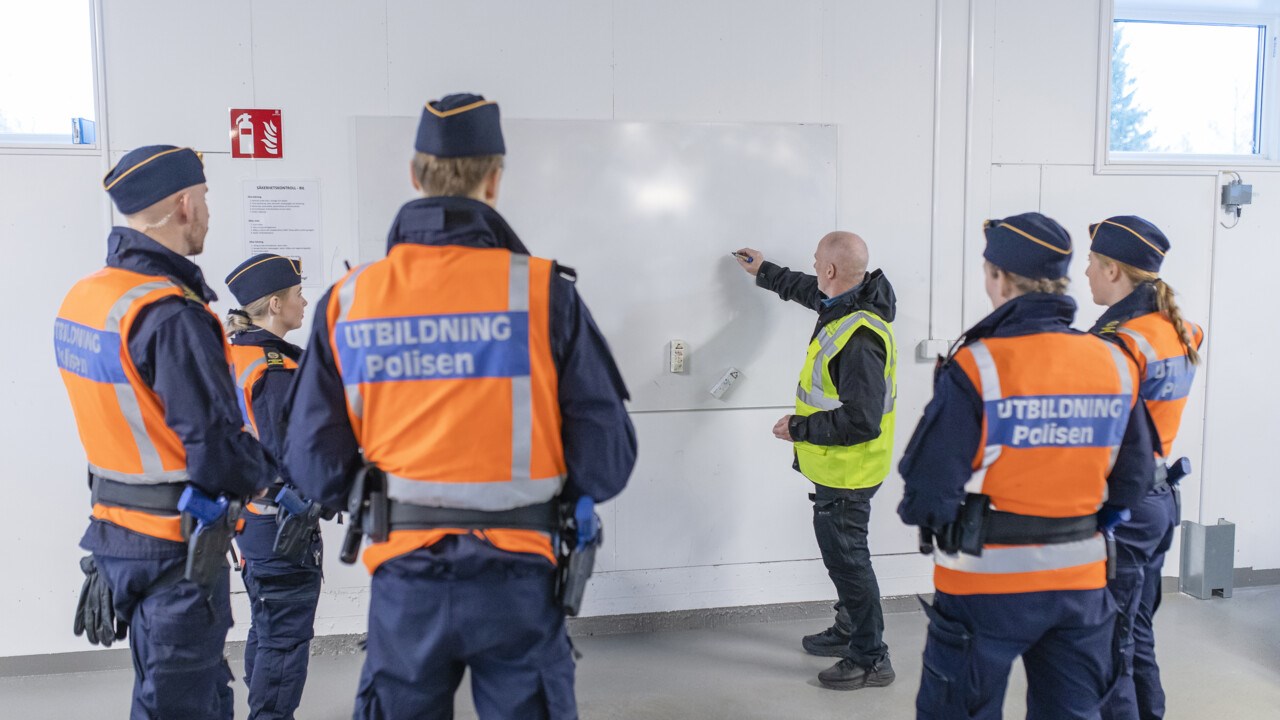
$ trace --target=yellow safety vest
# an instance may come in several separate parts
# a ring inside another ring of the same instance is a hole
[[[794,445],[800,471],[812,482],[830,487],[852,489],[876,486],[886,478],[890,470],[895,420],[897,354],[892,325],[870,311],[857,311],[828,323],[817,334],[809,345],[805,364],[801,372],[796,396],[796,414],[805,417],[821,411],[830,411],[841,407],[838,391],[829,371],[829,363],[845,346],[857,330],[866,327],[878,335],[887,348],[884,375],[886,384],[880,435],[871,441],[851,446],[826,446],[797,441]]]

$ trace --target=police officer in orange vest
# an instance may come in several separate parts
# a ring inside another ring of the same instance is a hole
[[[986,222],[985,288],[995,310],[964,334],[958,350],[938,369],[934,393],[899,465],[906,487],[898,512],[905,523],[922,527],[922,551],[933,545],[935,598],[925,609],[930,619],[917,707],[919,718],[1000,718],[1011,662],[1021,655],[1026,672],[1028,718],[1090,718],[1117,680],[1112,641],[1116,607],[1106,589],[1108,556],[1105,532],[1150,489],[1153,469],[1149,421],[1137,395],[1139,381],[1135,366],[1116,345],[1070,329],[1077,305],[1065,293],[1072,249],[1069,235],[1053,220],[1035,212]]]
[[[321,543],[317,513],[306,511],[291,515],[289,505],[276,502],[286,490],[283,480],[247,506],[245,528],[237,540],[243,558],[242,575],[251,604],[252,621],[245,648],[245,672],[251,720],[290,719],[299,705],[307,675],[310,643],[321,586]],[[228,274],[225,283],[242,307],[231,310],[226,320],[231,344],[232,370],[244,423],[276,458],[282,456],[285,425],[284,406],[302,349],[284,339],[285,334],[301,327],[307,302],[302,295],[300,264],[295,259],[263,252],[247,259]],[[301,534],[294,543],[282,542],[291,533]],[[296,523],[302,526],[281,533]]]
[[[204,588],[183,577],[188,551],[177,506],[185,488],[194,488],[210,496],[252,497],[270,484],[277,471],[260,444],[243,427],[228,366],[228,351],[220,323],[207,304],[215,299],[199,268],[186,258],[202,252],[209,219],[202,159],[191,149],[160,145],[140,148],[126,154],[104,179],[104,186],[128,224],[111,229],[105,268],[82,279],[68,292],[54,324],[55,351],[89,464],[93,516],[80,546],[93,554],[80,563],[86,574],[76,625],[92,642],[109,645],[128,631],[135,672],[132,718],[232,718],[231,672],[222,654],[231,622],[228,569],[224,566]]]
[[[379,482],[389,499],[389,534],[366,548],[363,558],[372,576],[367,656],[356,700],[355,718],[447,718],[453,716],[453,696],[466,668],[480,718],[575,718],[574,661],[555,587],[556,543],[594,541],[591,506],[622,491],[635,460],[636,440],[623,403],[628,395],[607,346],[575,288],[572,271],[531,255],[496,210],[504,150],[497,103],[463,93],[427,103],[421,116],[411,170],[414,186],[426,196],[402,207],[391,228],[386,259],[352,269],[320,300],[309,343],[293,388],[285,456],[290,475],[304,494],[335,510],[345,507],[351,486]],[[556,501],[576,505],[577,538],[556,537]],[[360,472],[363,461],[377,467],[383,478]]]
[[[1165,700],[1154,649],[1153,617],[1160,604],[1161,569],[1180,517],[1177,482],[1188,469],[1183,459],[1170,468],[1168,461],[1195,374],[1204,333],[1199,326],[1183,319],[1171,288],[1157,275],[1171,243],[1155,225],[1137,216],[1117,216],[1089,226],[1092,242],[1087,273],[1094,302],[1108,307],[1090,331],[1121,344],[1138,365],[1141,379],[1140,394],[1155,427],[1155,485],[1142,501],[1132,507],[1132,519],[1116,527],[1117,575],[1107,583],[1118,605],[1117,634],[1124,662],[1120,685],[1102,708],[1103,719],[1164,718]]]

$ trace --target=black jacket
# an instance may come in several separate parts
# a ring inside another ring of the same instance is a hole
[[[835,382],[842,405],[837,410],[817,412],[807,417],[793,416],[789,432],[795,440],[821,445],[849,446],[868,442],[880,436],[886,386],[884,372],[888,351],[879,336],[869,329],[861,328],[829,363],[830,373]],[[828,323],[857,311],[869,311],[892,323],[896,314],[896,298],[891,284],[880,270],[869,272],[859,286],[835,299],[833,303],[819,290],[816,277],[764,261],[756,277],[757,286],[776,292],[783,300],[791,300],[819,313],[811,339]]]

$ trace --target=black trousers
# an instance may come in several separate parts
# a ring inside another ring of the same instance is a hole
[[[813,521],[815,533],[825,567],[836,588],[838,598],[836,626],[841,632],[850,634],[850,643],[845,655],[864,667],[871,667],[888,655],[888,649],[882,639],[884,624],[878,584],[872,565],[868,544],[868,530],[871,499],[880,486],[853,490],[816,485],[816,492],[810,496],[814,503]]]

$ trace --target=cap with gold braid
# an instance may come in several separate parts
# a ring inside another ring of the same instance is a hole
[[[1151,272],[1158,272],[1165,256],[1170,248],[1170,243],[1162,231],[1153,224],[1138,216],[1114,216],[1090,226],[1091,251],[1126,264]]]
[[[121,213],[125,215],[132,215],[179,191],[206,182],[201,154],[189,148],[181,148],[169,145],[156,145],[138,148],[126,154],[106,176],[103,181],[103,186]]]
[[[983,257],[994,265],[1006,271],[1032,279],[1057,279],[1067,275],[1072,254],[1072,246],[1069,234],[1059,223],[1039,213],[1029,212],[1002,219],[987,220],[983,225],[987,243]]]
[[[301,284],[302,280],[300,264],[298,260],[275,254],[263,253],[252,256],[229,273],[225,280],[228,287],[242,307],[246,306],[259,299],[277,291]]]
[[[500,123],[499,107],[496,102],[484,100],[483,96],[471,94],[452,94],[438,100],[430,101],[425,105],[418,129],[415,146],[418,151],[439,157],[458,157],[492,155],[505,155],[505,148]]]

